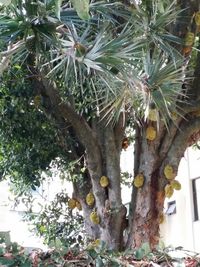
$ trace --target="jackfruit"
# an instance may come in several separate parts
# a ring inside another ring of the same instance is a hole
[[[159,220],[158,218],[159,224],[162,224],[164,222],[165,218],[164,214],[162,212],[159,216]]]
[[[100,185],[104,188],[108,186],[109,185],[109,181],[108,177],[104,176],[103,175],[100,179]]]
[[[177,190],[181,190],[181,185],[179,181],[175,180],[174,180],[170,182],[170,186],[171,185],[173,189]]]
[[[185,46],[192,46],[194,42],[195,36],[196,35],[192,32],[187,32],[186,36],[185,37]]]
[[[178,119],[178,114],[175,112],[171,112],[171,119],[174,121]]]
[[[96,248],[100,246],[101,242],[101,240],[99,239],[97,239],[93,241],[88,244],[87,250],[95,249]]]
[[[96,211],[93,211],[90,215],[90,219],[92,223],[97,224],[101,223],[100,222],[100,218]]]
[[[87,205],[92,206],[93,205],[95,201],[95,197],[94,197],[93,193],[89,192],[91,193],[88,193],[86,197],[86,201]]]
[[[186,55],[191,53],[192,49],[192,48],[193,47],[189,46],[190,47],[187,46],[183,47],[182,51],[184,56],[185,55]]]
[[[174,191],[173,187],[169,184],[168,183],[165,187],[165,195],[168,199],[169,198],[173,195]]]
[[[150,126],[148,128],[147,126],[146,133],[146,138],[151,141],[153,141],[156,137],[156,131],[154,127]]]
[[[134,179],[133,183],[135,187],[139,188],[143,186],[144,182],[144,178],[143,174],[138,174]]]
[[[100,239],[96,239],[94,242],[94,245],[97,247],[100,245],[101,241]]]
[[[36,95],[34,98],[34,103],[35,107],[38,107],[42,102],[42,96],[40,95]]]
[[[76,208],[81,211],[82,209],[81,203],[78,201],[76,201]]]
[[[79,43],[75,44],[76,51],[76,55],[77,57],[81,57],[85,55],[86,53],[86,47]]]
[[[194,17],[196,25],[199,26],[200,26],[200,11],[199,11],[195,13],[195,19]]]
[[[72,198],[73,199],[69,199],[68,203],[68,207],[71,209],[74,209],[76,206],[76,200]]]
[[[152,121],[157,121],[158,117],[158,113],[157,109],[153,108],[155,109],[149,109],[148,119]]]
[[[169,180],[171,180],[175,178],[175,176],[174,171],[172,166],[168,164],[168,165],[165,166],[164,171],[165,177]]]

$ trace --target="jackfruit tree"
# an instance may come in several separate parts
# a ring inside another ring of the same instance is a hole
[[[1,127],[0,165],[2,177],[9,177],[24,193],[29,186],[36,187],[40,185],[40,173],[56,161],[58,167],[66,166],[66,170],[78,178],[73,180],[74,191],[73,198],[69,200],[69,205],[83,210],[86,231],[91,238],[104,240],[109,248],[119,250],[129,247],[138,247],[144,242],[148,242],[153,248],[159,241],[159,224],[163,215],[163,206],[165,198],[171,196],[175,190],[179,190],[182,186],[175,179],[180,160],[186,148],[198,142],[200,130],[200,64],[199,43],[200,21],[200,4],[198,0],[189,1],[147,0],[135,1],[123,0],[119,1],[111,0],[100,1],[78,0],[65,1],[51,0],[13,0],[7,5],[2,5],[0,11],[1,61],[0,66],[1,82],[0,89]],[[134,177],[129,215],[122,202],[121,191],[120,153],[128,147],[127,128],[132,131],[134,142]]]

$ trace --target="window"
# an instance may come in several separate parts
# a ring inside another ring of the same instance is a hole
[[[166,214],[170,215],[175,214],[176,214],[176,201],[170,201],[172,202],[168,202],[168,207],[166,211]]]
[[[193,179],[192,182],[193,197],[194,209],[194,221],[196,221],[200,220],[200,176],[199,178]]]

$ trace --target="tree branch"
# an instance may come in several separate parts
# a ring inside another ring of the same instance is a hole
[[[95,196],[96,200],[96,205],[98,208],[100,215],[102,214],[106,198],[105,194],[105,190],[100,186],[99,181],[100,177],[103,175],[102,166],[102,156],[100,146],[96,137],[95,131],[92,130],[89,125],[84,118],[77,113],[70,104],[62,101],[55,83],[48,80],[43,76],[41,76],[41,81],[44,87],[46,96],[48,96],[51,102],[51,107],[54,111],[54,113],[59,114],[65,119],[65,121],[69,123],[73,129],[76,136],[79,141],[84,147],[86,150],[87,160],[87,166],[90,173],[90,176],[92,180],[93,192]]]
[[[169,163],[170,163],[178,168],[178,167],[180,160],[180,159],[183,155],[187,147],[190,146],[198,140],[193,139],[192,137],[196,135],[199,136],[200,128],[200,122],[199,118],[194,118],[193,120],[187,121],[183,121],[180,127],[180,129],[177,133],[173,141],[173,146],[172,144],[167,154],[167,158],[164,160]]]

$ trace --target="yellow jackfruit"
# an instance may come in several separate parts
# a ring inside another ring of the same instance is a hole
[[[195,19],[194,17],[196,25],[199,26],[200,26],[200,11],[199,11],[195,13]]]
[[[165,218],[164,214],[162,212],[159,216],[159,220],[158,218],[159,222],[159,224],[162,224],[164,222]]]
[[[171,180],[175,178],[175,176],[174,171],[172,166],[168,164],[168,165],[165,166],[164,171],[165,177],[169,180]]]
[[[157,109],[153,108],[155,109],[149,109],[148,119],[152,121],[157,121],[158,117],[158,113]]]
[[[194,42],[195,36],[196,35],[192,32],[188,32],[185,37],[185,46],[192,46]]]
[[[100,246],[101,242],[101,240],[99,239],[97,239],[89,243],[87,249],[89,250],[94,249]]]
[[[138,174],[134,179],[133,183],[135,187],[139,188],[143,186],[144,182],[144,178],[143,174]]]
[[[93,211],[90,215],[90,219],[92,223],[97,224],[101,223],[100,222],[100,218],[96,211]]]
[[[181,190],[181,186],[180,182],[176,180],[172,180],[170,183],[173,189],[177,190]]]
[[[103,175],[100,179],[100,185],[105,188],[106,187],[109,185],[109,181],[108,177],[104,176]]]
[[[76,201],[76,208],[81,211],[82,209],[81,203],[78,201]]]
[[[68,207],[71,209],[74,209],[76,206],[76,200],[72,198],[73,199],[69,199],[68,203]]]
[[[173,195],[174,191],[173,187],[169,184],[168,183],[165,187],[165,195],[168,199],[169,198]]]
[[[95,197],[94,197],[93,193],[89,192],[91,193],[88,193],[86,197],[86,201],[87,205],[92,206],[93,205],[95,201]]]
[[[100,239],[97,239],[92,242],[93,246],[94,247],[98,247],[100,245],[101,241]]]
[[[151,141],[153,141],[156,137],[156,131],[154,127],[150,126],[148,128],[147,126],[146,133],[146,138]]]

